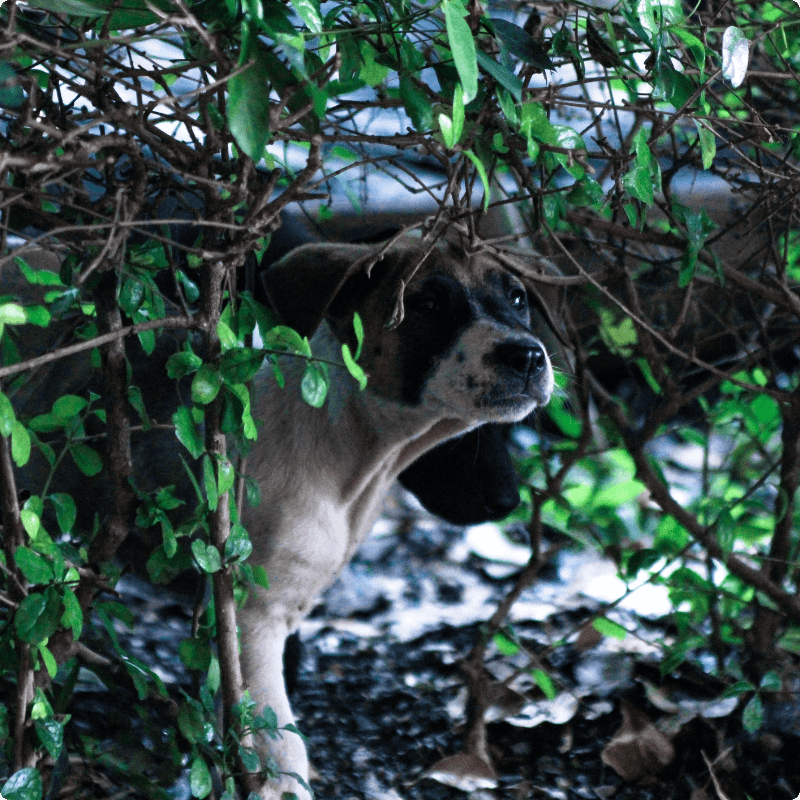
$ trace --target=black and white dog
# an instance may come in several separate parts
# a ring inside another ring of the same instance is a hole
[[[438,245],[423,261],[404,290],[405,315],[399,326],[386,327],[397,300],[399,278],[425,254],[418,241],[406,239],[389,249],[367,275],[362,268],[376,248],[366,245],[321,244],[301,246],[268,270],[264,276],[268,297],[284,323],[312,337],[312,349],[317,356],[338,361],[342,342],[352,343],[352,313],[359,312],[365,331],[362,365],[370,379],[363,393],[343,369],[333,377],[331,394],[322,410],[303,404],[298,387],[303,365],[284,358],[287,387],[279,392],[268,367],[255,377],[254,415],[263,422],[247,471],[260,483],[261,505],[247,512],[244,520],[254,546],[250,562],[264,566],[270,576],[271,588],[254,590],[239,616],[242,666],[246,685],[259,710],[270,705],[282,726],[294,721],[284,685],[282,661],[285,641],[364,539],[379,513],[388,488],[401,472],[429,450],[486,422],[516,422],[547,402],[554,385],[549,357],[532,330],[534,313],[522,282],[487,253],[471,254],[452,244]],[[308,777],[308,762],[302,738],[287,731],[278,739],[259,742],[261,754],[276,759],[281,772]],[[261,796],[274,800],[291,791],[306,800],[309,792],[286,773],[280,780],[266,783]]]
[[[426,256],[403,291],[405,315],[399,326],[386,326],[397,302],[401,279],[425,254],[420,240],[408,239],[397,242],[366,272],[382,245],[308,244],[294,250],[262,274],[268,299],[285,324],[310,337],[315,356],[340,363],[342,342],[354,346],[353,315],[358,311],[365,328],[362,364],[370,379],[364,392],[343,368],[331,367],[331,391],[323,409],[305,405],[298,388],[306,362],[287,356],[280,360],[288,385],[280,391],[267,364],[254,378],[253,414],[261,425],[246,470],[260,484],[261,505],[243,512],[254,550],[249,563],[264,566],[270,578],[270,589],[254,589],[238,618],[244,679],[258,711],[271,706],[281,726],[294,722],[283,677],[284,643],[362,542],[380,512],[387,490],[398,476],[433,511],[455,522],[469,523],[502,516],[516,505],[516,484],[500,424],[519,421],[548,401],[554,383],[549,358],[534,331],[542,320],[514,272],[484,252],[472,253],[445,241]],[[86,353],[53,364],[14,398],[19,410],[31,415],[48,412],[52,398],[66,391],[84,394],[94,379]],[[283,777],[263,784],[261,797],[277,800],[287,791],[308,800],[309,794],[290,772],[308,780],[308,763],[302,738],[286,731],[279,739],[259,741],[262,763],[274,758]],[[133,437],[134,462],[144,474],[134,476],[140,489],[147,491],[173,483],[183,470],[165,453],[175,445],[172,433],[160,426],[141,441]],[[144,375],[153,386],[146,400],[151,416],[166,421],[180,398],[148,358]],[[59,481],[91,497],[91,517],[110,504],[101,481],[89,491],[86,477],[76,470]],[[45,329],[54,341],[20,340],[22,357],[30,357],[58,344],[58,331]],[[39,491],[34,458],[17,487]],[[17,269],[11,262],[0,265],[4,286],[11,292]],[[58,259],[42,253],[39,268],[58,270]],[[452,463],[463,452],[468,463]],[[153,459],[153,446],[165,451]]]

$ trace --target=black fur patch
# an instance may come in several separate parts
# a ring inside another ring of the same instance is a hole
[[[468,291],[456,278],[446,275],[432,275],[426,279],[405,298],[405,318],[400,327],[404,327],[399,356],[399,366],[402,377],[402,401],[410,406],[418,405],[428,376],[437,363],[449,353],[462,332],[475,318],[469,302]]]

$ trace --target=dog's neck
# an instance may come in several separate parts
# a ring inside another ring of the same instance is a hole
[[[267,465],[249,464],[259,473],[269,475],[274,484],[268,492],[274,497],[305,497],[308,504],[325,502],[338,509],[355,538],[363,538],[380,511],[386,491],[402,470],[427,451],[443,441],[469,430],[474,424],[447,417],[444,409],[437,415],[426,407],[409,407],[375,395],[368,388],[362,392],[343,367],[330,366],[330,393],[323,408],[314,408],[301,401],[300,386],[306,362],[301,358],[283,357],[279,360],[286,379],[286,386],[280,390],[268,368],[261,371],[255,381],[255,417],[263,423],[258,435],[271,444],[267,452],[257,451]],[[324,326],[312,342],[314,354],[329,361],[341,360],[340,345]]]

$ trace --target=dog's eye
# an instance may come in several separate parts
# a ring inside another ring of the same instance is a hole
[[[440,305],[438,298],[430,294],[424,294],[410,298],[410,302],[409,304],[413,310],[427,312],[439,311]]]
[[[511,289],[509,296],[510,305],[516,310],[520,310],[524,309],[527,303],[527,297],[525,291],[519,288]]]

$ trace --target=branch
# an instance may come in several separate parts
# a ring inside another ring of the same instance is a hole
[[[198,327],[198,321],[190,317],[168,317],[130,325],[73,345],[70,345],[53,352],[5,367],[0,368],[0,379],[29,370],[35,369],[48,363],[62,359],[83,351],[98,347],[134,334],[159,328],[190,329]]]

